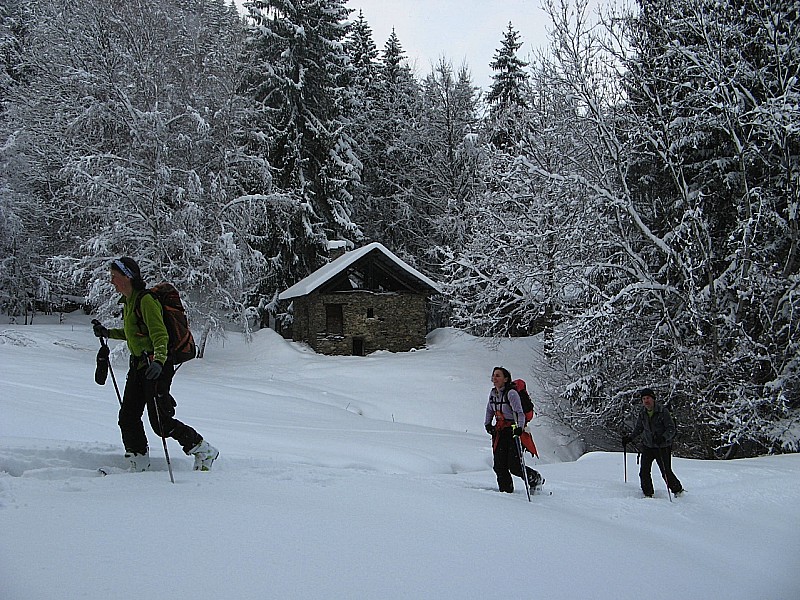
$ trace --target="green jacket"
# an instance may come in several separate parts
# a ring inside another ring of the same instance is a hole
[[[162,307],[158,300],[151,294],[143,290],[135,290],[130,298],[121,297],[120,302],[123,306],[123,328],[109,329],[109,338],[127,341],[128,348],[132,356],[140,358],[143,352],[153,355],[154,359],[163,365],[167,359],[169,336],[163,320]],[[143,324],[135,313],[136,302],[139,302]],[[142,368],[146,365],[143,360],[137,367]]]

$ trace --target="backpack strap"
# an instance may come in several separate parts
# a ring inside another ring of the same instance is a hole
[[[499,400],[492,399],[492,406],[494,410],[497,429],[504,429],[515,424],[515,420],[510,420],[502,413],[502,405],[510,405],[507,394],[508,390],[504,389],[500,396]]]
[[[139,335],[146,336],[150,333],[143,318],[143,314],[141,310],[141,299],[147,294],[151,295],[157,302],[158,300],[152,290],[148,288],[142,291],[142,293],[138,294],[134,303],[134,312],[137,322],[137,327],[139,330]]]
[[[507,392],[508,391],[504,390],[501,395],[499,400],[495,399],[490,400],[495,411],[500,410],[500,407],[505,404],[510,404],[507,397]]]

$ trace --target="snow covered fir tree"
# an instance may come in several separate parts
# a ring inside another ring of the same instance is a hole
[[[415,73],[405,59],[400,32],[376,41],[364,14],[353,14],[345,0],[248,0],[242,12],[222,0],[158,0],[136,4],[101,0],[9,0],[0,6],[0,300],[4,314],[30,320],[40,304],[58,295],[85,296],[100,316],[114,309],[106,265],[117,255],[136,256],[150,281],[169,279],[182,291],[201,340],[231,327],[243,330],[292,319],[277,294],[325,263],[328,240],[345,240],[354,247],[377,241],[447,289],[436,320],[485,337],[544,335],[548,369],[540,375],[556,417],[580,433],[591,447],[613,447],[639,387],[655,386],[680,423],[679,453],[704,458],[800,451],[800,138],[800,8],[793,1],[644,0],[591,14],[587,0],[544,0],[552,29],[550,46],[524,54],[524,34],[508,23],[492,60],[493,84],[483,92],[474,85],[467,65],[457,68],[443,57],[426,74]]]

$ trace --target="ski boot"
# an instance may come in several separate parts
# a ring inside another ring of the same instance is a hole
[[[529,467],[526,467],[529,490],[533,493],[537,491],[540,491],[545,481],[539,472]]]
[[[204,440],[203,440],[187,453],[194,456],[194,465],[193,469],[197,471],[210,471],[212,465],[214,461],[219,455],[219,451]]]
[[[126,452],[124,457],[130,462],[129,472],[140,472],[147,471],[150,466],[149,451],[142,454]]]

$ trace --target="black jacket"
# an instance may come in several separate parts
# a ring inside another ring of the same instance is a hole
[[[630,437],[635,438],[642,434],[642,443],[645,447],[652,448],[666,448],[671,446],[676,434],[676,426],[668,410],[657,401],[654,406],[654,411],[652,417],[648,416],[647,409],[642,405],[636,423]]]

